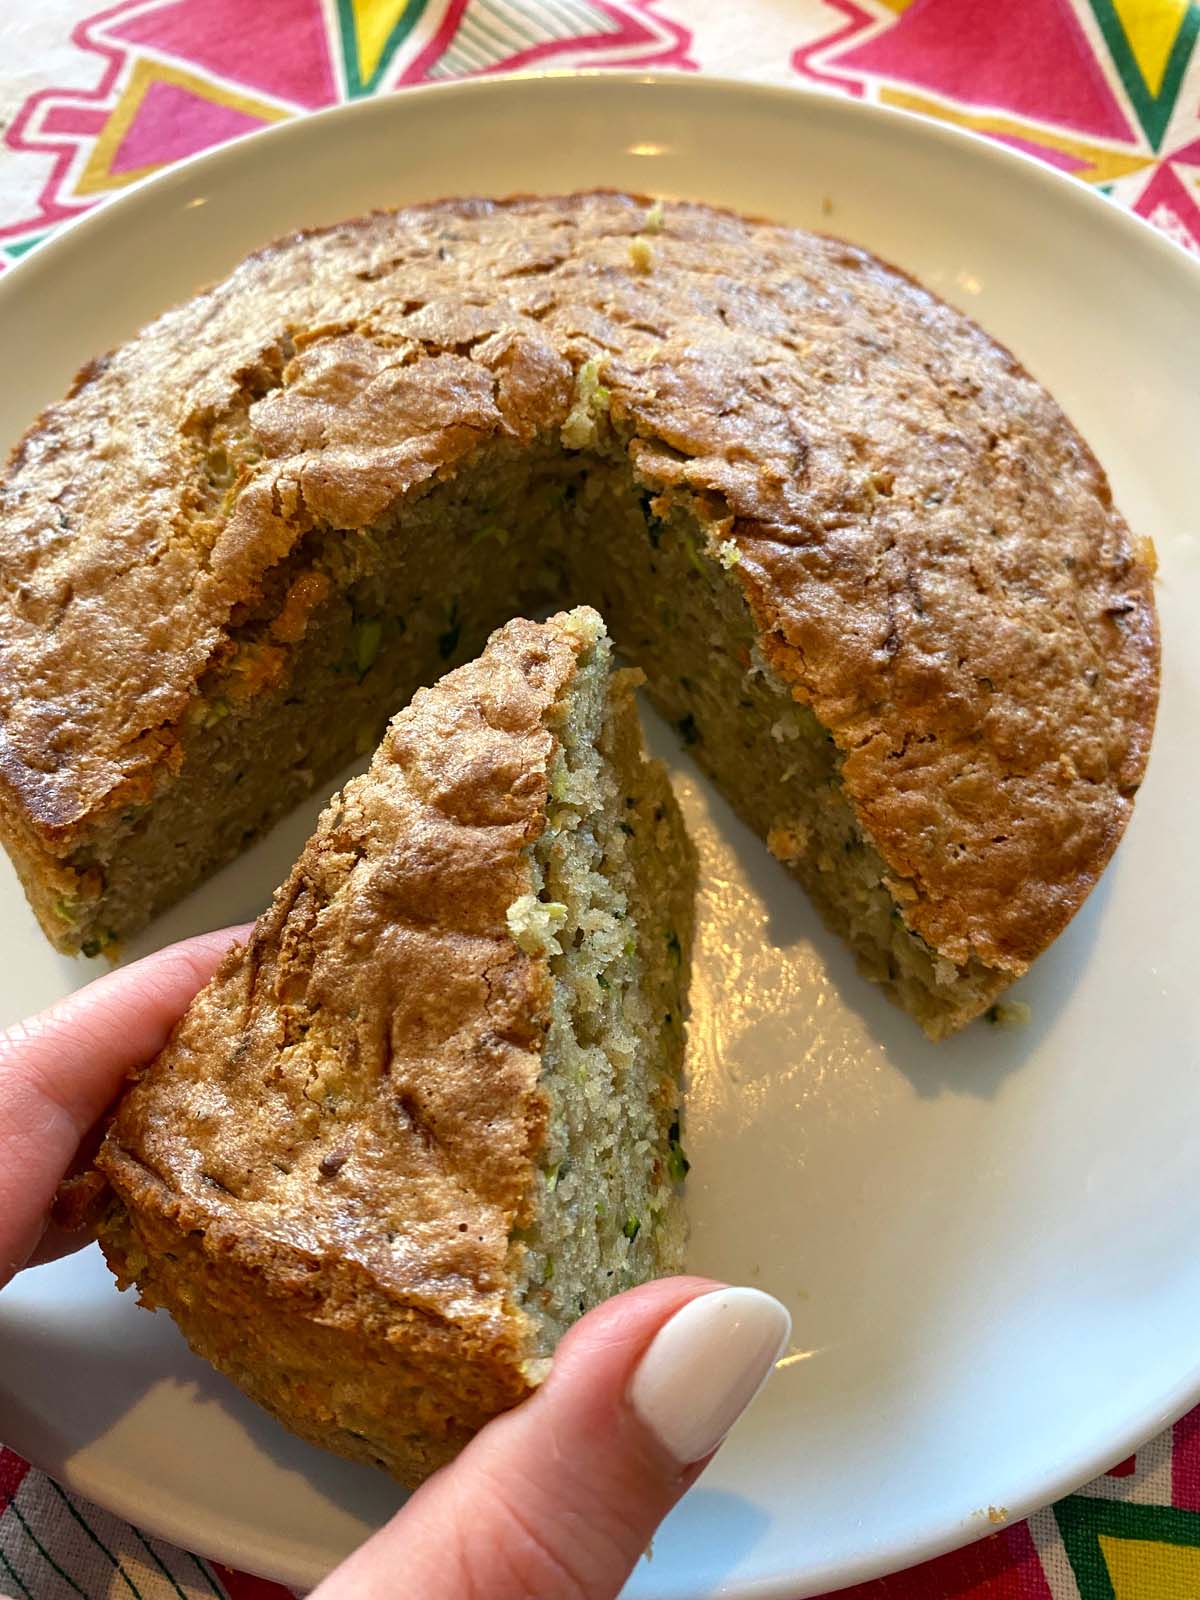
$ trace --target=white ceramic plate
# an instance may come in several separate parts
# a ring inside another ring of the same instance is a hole
[[[692,1266],[773,1290],[792,1306],[796,1342],[772,1385],[665,1528],[629,1591],[647,1599],[807,1595],[908,1564],[989,1531],[989,1505],[1017,1518],[1106,1468],[1200,1397],[1200,1008],[1196,796],[1200,789],[1200,520],[1195,489],[1200,419],[1200,272],[1176,249],[1109,204],[1028,161],[942,127],[836,99],[694,80],[610,77],[483,82],[358,104],[236,144],[127,194],[41,249],[0,283],[0,444],[9,443],[84,361],[284,229],[432,196],[617,185],[699,198],[837,232],[876,249],[979,318],[1049,384],[1098,451],[1132,524],[1158,541],[1167,668],[1155,750],[1127,842],[1083,912],[1020,989],[1034,1022],[1019,1033],[978,1026],[937,1048],[861,980],[790,883],[665,739],[703,855],[704,887],[691,1049]],[[388,1514],[398,1495],[383,1479],[300,1445],[187,1353],[169,1322],[117,1296],[95,1251],[20,1278],[0,1303],[0,1436],[93,1499],[192,1549],[304,1586]],[[255,913],[288,866],[318,808],[316,803],[150,930],[130,953]],[[0,874],[0,1021],[16,1018],[92,975],[46,947],[5,864]]]

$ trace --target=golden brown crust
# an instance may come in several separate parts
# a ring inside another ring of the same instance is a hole
[[[1145,763],[1157,697],[1158,633],[1150,580],[1094,458],[1050,396],[975,324],[866,251],[694,205],[670,205],[663,231],[642,236],[644,199],[596,196],[449,202],[279,241],[82,376],[73,398],[48,412],[19,449],[0,500],[0,556],[9,595],[0,617],[0,826],[38,835],[49,855],[168,778],[179,722],[242,610],[263,604],[270,572],[315,524],[349,529],[377,520],[488,440],[553,434],[571,409],[573,372],[600,357],[614,420],[640,482],[689,491],[728,530],[768,657],[835,735],[860,822],[904,887],[904,920],[942,955],[1017,973],[1066,925],[1117,844]],[[245,468],[228,517],[201,468],[214,442],[241,428],[261,455]]]
[[[307,1437],[384,1465],[413,1482],[528,1388],[521,1365],[533,1351],[526,1315],[515,1305],[511,1233],[528,1220],[547,1108],[538,1081],[551,981],[546,957],[522,954],[507,929],[506,909],[531,886],[528,846],[544,828],[548,765],[556,745],[546,720],[571,679],[583,642],[557,619],[543,625],[517,620],[495,635],[482,656],[421,693],[393,722],[369,772],[334,799],[274,903],[189,1009],[163,1053],[122,1101],[97,1161],[117,1197],[100,1235],[118,1276],[170,1310],[196,1348]]]
[[[529,1388],[505,1339],[475,1338],[402,1302],[383,1300],[365,1277],[348,1270],[334,1286],[317,1261],[297,1250],[235,1249],[221,1250],[234,1236],[124,1158],[121,1173],[128,1200],[111,1208],[100,1239],[121,1288],[137,1285],[141,1305],[169,1310],[191,1346],[288,1427],[310,1443],[388,1471],[411,1488],[455,1455],[487,1420],[522,1399]]]

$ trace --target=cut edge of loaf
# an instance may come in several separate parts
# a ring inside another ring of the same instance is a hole
[[[546,957],[554,985],[541,1063],[549,1110],[534,1219],[521,1234],[521,1302],[539,1324],[539,1351],[545,1356],[575,1317],[606,1296],[682,1265],[684,1226],[678,1187],[685,1165],[679,1138],[683,1033],[681,978],[690,963],[695,861],[662,763],[645,759],[633,695],[640,672],[610,672],[611,646],[594,611],[582,608],[559,620],[588,640],[571,699],[554,709],[555,751],[550,768],[547,826],[531,848],[532,889],[509,909],[509,924],[522,948]]]
[[[743,817],[811,895],[829,926],[851,944],[864,974],[911,1014],[931,1039],[945,1037],[985,1010],[1022,969],[947,960],[906,926],[904,897],[915,892],[888,868],[841,793],[841,755],[828,731],[764,655],[737,576],[738,554],[718,505],[681,489],[657,493],[637,481],[624,463],[625,438],[600,414],[586,456],[562,455],[554,445],[527,460],[478,461],[410,504],[402,515],[416,526],[440,529],[447,599],[423,613],[380,571],[369,611],[347,604],[340,623],[303,642],[295,679],[262,702],[232,701],[225,715],[188,729],[186,763],[198,779],[169,786],[149,810],[149,827],[126,860],[125,905],[140,903],[143,883],[172,898],[169,877],[154,869],[183,817],[189,830],[206,827],[221,792],[262,798],[265,815],[231,810],[211,850],[214,867],[236,855],[245,836],[289,809],[309,783],[341,765],[375,736],[380,711],[413,693],[422,659],[470,650],[495,618],[496,593],[524,589],[531,603],[555,588],[521,565],[522,516],[538,519],[546,558],[558,571],[574,548],[576,592],[624,623],[619,642],[646,673],[649,695]],[[322,657],[361,656],[363,629],[380,617],[375,654],[348,691],[357,696],[353,713],[294,704],[296,685],[314,677],[322,694],[345,695],[344,679],[329,676]],[[111,896],[66,925],[58,947],[100,950],[126,927],[108,928]],[[281,762],[278,752],[301,738],[299,718],[327,729],[332,751],[325,759]],[[495,505],[507,482],[506,528],[497,525]],[[189,870],[190,852],[168,853],[173,870]],[[28,873],[44,902],[50,878]],[[397,638],[388,611],[410,620]],[[478,572],[464,571],[462,556],[474,551]]]

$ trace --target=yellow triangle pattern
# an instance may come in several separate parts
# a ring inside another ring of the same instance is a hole
[[[1125,1539],[1100,1533],[1099,1542],[1117,1600],[1180,1600],[1186,1596],[1200,1596],[1200,1548],[1149,1541]]]
[[[381,60],[385,48],[397,24],[414,0],[350,0],[354,23],[360,83],[369,83]]]
[[[1152,164],[1154,156],[1112,150],[1086,140],[1036,127],[1002,115],[966,112],[937,101],[902,91],[885,88],[880,91],[881,102],[930,116],[983,133],[1019,138],[1050,149],[1060,150],[1083,164],[1074,170],[1075,176],[1085,181],[1100,184],[1134,173]]]
[[[228,107],[265,122],[285,121],[288,113],[253,97],[221,88],[210,81],[179,69],[138,57],[117,103],[109,115],[75,187],[77,196],[94,195],[132,184],[167,163],[157,163],[113,174],[110,164],[135,118],[146,93],[155,82],[166,82],[213,103]]]
[[[1155,98],[1159,94],[1172,48],[1189,11],[1189,0],[1111,0],[1149,93]]]

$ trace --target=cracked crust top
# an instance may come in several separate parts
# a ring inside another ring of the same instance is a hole
[[[315,523],[350,529],[386,518],[403,499],[497,436],[528,440],[563,427],[582,363],[599,358],[617,432],[642,483],[690,489],[741,554],[737,568],[772,662],[845,752],[844,784],[864,827],[893,871],[908,925],[948,957],[1018,972],[1066,925],[1117,844],[1146,761],[1158,690],[1158,639],[1149,550],[1136,548],[1094,457],[1049,395],[978,326],[863,250],[695,205],[669,205],[662,225],[635,196],[445,202],[282,240],[82,374],[71,398],[45,415],[19,448],[1,496],[0,777],[11,819],[53,839],[105,808],[145,794],[177,758],[176,730],[242,607],[260,603],[266,574]],[[203,468],[214,441],[235,435],[252,448],[225,506]],[[285,653],[291,608],[318,601],[289,594],[276,646]]]

